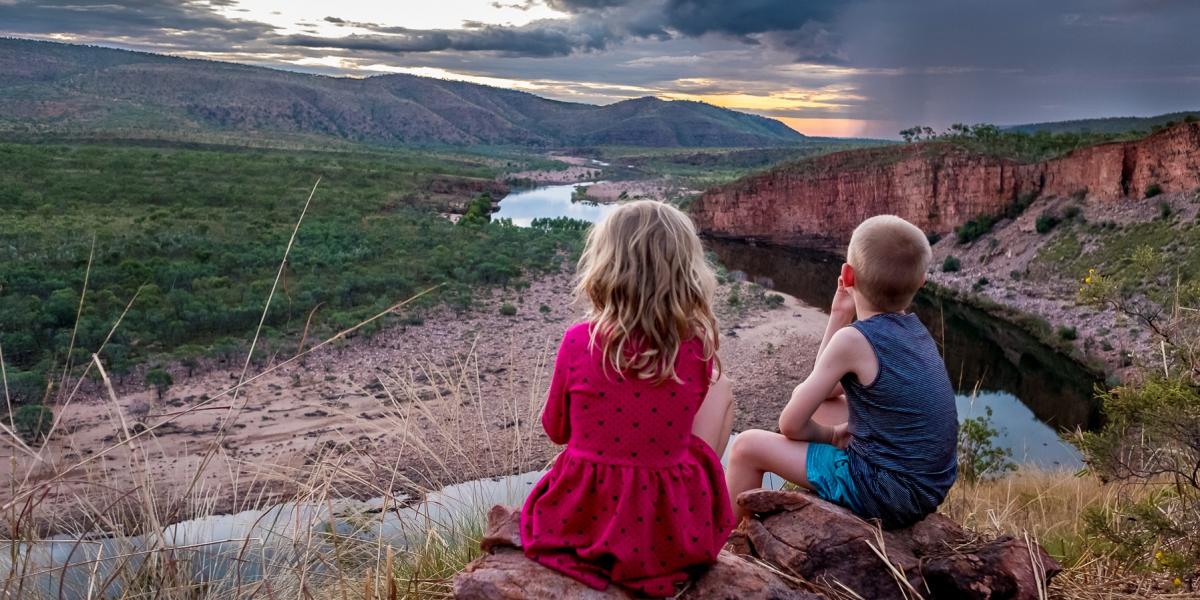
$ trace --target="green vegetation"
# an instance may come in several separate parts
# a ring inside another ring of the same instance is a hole
[[[0,144],[0,204],[6,208],[0,227],[0,337],[11,392],[19,402],[40,401],[64,363],[83,364],[99,349],[128,304],[129,310],[100,355],[110,373],[119,378],[147,359],[176,360],[203,355],[226,361],[241,352],[255,330],[289,238],[316,179],[324,177],[299,230],[266,317],[263,348],[293,348],[310,317],[309,340],[345,329],[433,286],[440,286],[416,307],[445,302],[460,310],[471,306],[473,287],[511,285],[526,271],[554,271],[578,246],[582,224],[568,220],[542,220],[533,229],[486,221],[491,199],[479,197],[458,226],[436,214],[455,198],[428,190],[477,189],[496,176],[490,160],[436,152],[293,152],[239,149],[119,146],[98,144],[66,145]],[[73,337],[81,293],[86,293],[77,329]],[[360,330],[368,334],[383,323],[377,321]],[[83,283],[92,257],[86,292]]]
[[[510,303],[505,302],[500,308],[499,311],[501,315],[506,316],[515,316],[518,311],[516,306]]]
[[[155,388],[158,397],[160,400],[174,382],[172,376],[167,372],[161,368],[155,368],[148,371],[145,376],[145,383]]]
[[[1063,340],[1070,341],[1076,340],[1078,336],[1077,328],[1073,326],[1067,326],[1059,326],[1056,331],[1059,338]]]
[[[981,153],[1022,162],[1036,162],[1060,156],[1076,149],[1105,142],[1143,137],[1141,132],[1123,133],[1093,133],[1066,131],[1054,133],[1040,130],[1032,133],[1002,128],[989,124],[978,124],[974,125],[954,124],[940,134],[928,126],[917,126],[900,131],[900,135],[906,142],[929,141],[947,142]]]
[[[966,483],[972,485],[983,479],[998,477],[1009,471],[1014,471],[1018,467],[1011,461],[1012,455],[1011,450],[996,445],[995,441],[999,433],[992,424],[993,409],[989,406],[985,406],[985,414],[965,419],[960,422],[958,436],[958,468],[959,478]]]
[[[887,142],[868,140],[810,139],[801,144],[775,148],[655,148],[610,146],[597,149],[597,158],[611,164],[605,168],[605,178],[620,179],[634,179],[648,176],[661,177],[677,183],[683,188],[700,190],[730,182],[753,172],[785,163],[800,161],[835,152],[879,145]]]
[[[27,404],[14,409],[12,420],[16,433],[29,443],[40,443],[49,432],[54,420],[53,412],[50,407],[38,404]]]
[[[1062,220],[1054,211],[1048,210],[1038,216],[1035,222],[1035,228],[1038,234],[1046,234],[1053,230]]]
[[[1149,199],[1162,194],[1162,189],[1160,185],[1156,183],[1148,185],[1144,193],[1144,198]]]
[[[1005,218],[1012,219],[1023,213],[1036,198],[1036,193],[1031,192],[1020,195],[1010,203],[1000,215],[982,215],[968,221],[954,230],[959,244],[965,244],[973,241],[989,233],[998,221]]]
[[[1196,122],[1198,112],[1177,112],[1148,117],[1116,117],[1075,120],[1029,124],[1014,126],[1007,129],[1029,133],[1044,131],[1048,133],[1060,133],[1064,132],[1120,134],[1154,132],[1181,122],[1188,123]]]
[[[1125,260],[1122,269],[1107,273],[1090,268],[1080,290],[1079,301],[1107,310],[1114,311],[1144,327],[1163,354],[1160,362],[1138,368],[1138,375],[1125,384],[1101,394],[1107,421],[1102,430],[1082,436],[1082,448],[1092,469],[1104,480],[1120,482],[1128,488],[1149,490],[1140,496],[1123,495],[1118,501],[1095,509],[1086,514],[1089,531],[1107,541],[1111,552],[1125,563],[1173,575],[1175,584],[1192,590],[1200,581],[1200,507],[1200,310],[1200,280],[1194,271],[1186,271],[1166,253],[1147,245],[1138,247]]]
[[[942,272],[958,272],[961,268],[961,260],[951,254],[945,258],[942,265]]]

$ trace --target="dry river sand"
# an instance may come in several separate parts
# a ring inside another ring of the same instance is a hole
[[[15,459],[0,460],[0,478],[15,482],[0,492],[6,504],[16,494],[35,498],[26,505],[39,521],[54,515],[114,514],[105,528],[138,527],[117,509],[151,500],[168,520],[290,499],[296,495],[372,497],[389,493],[413,496],[451,483],[542,468],[558,451],[545,438],[538,419],[559,335],[582,314],[570,301],[570,281],[566,274],[543,277],[524,290],[496,290],[480,300],[475,309],[462,315],[441,307],[425,314],[423,325],[391,325],[383,331],[309,354],[304,361],[280,367],[242,387],[236,400],[220,394],[237,382],[241,364],[218,366],[190,377],[180,368],[171,369],[176,381],[160,401],[152,389],[118,389],[115,403],[101,389],[77,396],[67,407],[59,407],[60,431],[35,461],[5,448]],[[793,386],[809,372],[826,319],[822,313],[787,296],[783,307],[767,308],[762,296],[742,285],[736,307],[729,302],[730,286],[724,285],[716,303],[722,326],[720,358],[734,382],[737,401],[735,428],[772,427]],[[519,307],[516,316],[500,316],[499,307],[506,301]],[[252,364],[250,376],[272,367]],[[124,444],[126,429],[136,438]]]

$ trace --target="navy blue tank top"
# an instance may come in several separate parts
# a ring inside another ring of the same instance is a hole
[[[856,499],[862,515],[881,519],[885,527],[902,527],[913,523],[936,510],[956,479],[957,417],[954,391],[936,343],[915,314],[884,313],[853,324],[872,346],[878,361],[878,373],[872,384],[864,386],[853,373],[841,379],[848,401],[851,442],[848,448],[850,474],[857,489]]]

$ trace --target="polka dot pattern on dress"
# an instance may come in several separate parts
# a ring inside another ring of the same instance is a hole
[[[606,371],[602,357],[588,350],[589,324],[583,323],[568,330],[559,349],[542,423],[553,442],[568,445],[547,474],[534,487],[522,510],[522,543],[528,557],[599,590],[613,583],[655,597],[672,596],[695,568],[712,563],[735,524],[719,460],[705,442],[691,434],[692,420],[706,395],[712,364],[704,359],[700,340],[690,339],[681,346],[675,369],[682,382],[657,383]]]

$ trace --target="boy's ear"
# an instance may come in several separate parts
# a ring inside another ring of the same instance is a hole
[[[855,286],[855,273],[852,266],[847,263],[843,263],[841,270],[841,277],[843,284],[843,286],[849,288]]]

